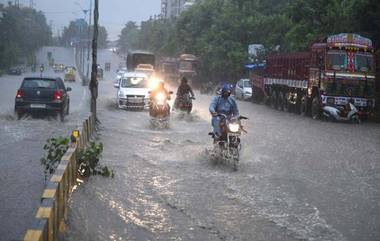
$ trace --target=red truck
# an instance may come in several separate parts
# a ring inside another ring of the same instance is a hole
[[[343,34],[333,35],[326,38],[322,41],[312,44],[310,51],[306,52],[272,54],[267,57],[265,65],[255,65],[260,67],[256,68],[250,72],[250,76],[253,86],[253,95],[255,100],[262,100],[274,108],[285,111],[293,111],[302,115],[310,114],[315,119],[320,117],[323,106],[345,106],[351,99],[359,111],[359,115],[364,118],[372,114],[375,106],[375,63],[374,48],[371,40],[356,34]]]

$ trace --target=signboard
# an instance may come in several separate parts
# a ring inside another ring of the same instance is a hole
[[[329,37],[328,36],[327,43],[328,45],[336,47],[343,46],[350,46],[366,48],[373,48],[372,41],[369,39],[361,36],[357,34],[345,33],[341,33],[343,34],[333,35]]]

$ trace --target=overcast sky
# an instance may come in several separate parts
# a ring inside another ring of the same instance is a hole
[[[139,23],[143,20],[147,20],[151,16],[159,14],[160,10],[161,0],[99,0],[100,7],[99,11],[100,15],[100,24],[106,27],[109,34],[109,40],[116,40],[121,30],[127,21],[131,20]],[[63,27],[68,25],[69,22],[77,18],[83,18],[84,15],[80,8],[89,9],[90,4],[90,0],[33,0],[35,4],[35,8],[44,12],[49,22],[52,21],[54,35],[57,35],[57,31],[62,31]],[[20,4],[29,6],[30,0],[19,0]],[[6,3],[10,0],[0,0],[0,3]]]

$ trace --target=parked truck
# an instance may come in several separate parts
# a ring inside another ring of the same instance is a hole
[[[178,73],[180,77],[187,77],[190,81],[195,82],[196,82],[198,65],[199,65],[199,61],[197,57],[191,54],[181,54],[178,60]]]
[[[374,48],[371,40],[356,34],[343,34],[333,35],[326,38],[313,44],[308,52],[286,53],[268,55],[264,64],[259,65],[251,71],[250,76],[253,86],[253,92],[254,100],[259,101],[263,100],[273,108],[285,111],[293,111],[302,115],[310,114],[312,118],[316,119],[321,116],[322,108],[327,105],[337,107],[346,105],[351,100],[359,111],[360,117],[365,118],[372,114],[375,106],[375,63]]]

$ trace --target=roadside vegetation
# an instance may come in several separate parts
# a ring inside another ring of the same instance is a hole
[[[247,49],[249,44],[263,44],[267,51],[297,51],[306,50],[313,41],[324,38],[328,35],[344,32],[353,32],[361,34],[372,39],[378,49],[380,45],[380,16],[380,5],[377,0],[226,0],[203,0],[183,13],[180,17],[172,20],[162,19],[151,19],[142,23],[140,28],[133,22],[128,22],[120,34],[119,47],[124,52],[129,49],[147,49],[163,56],[176,56],[180,53],[191,53],[200,57],[202,65],[202,74],[214,81],[229,80],[241,77],[244,73],[244,66],[248,59]]]
[[[106,177],[114,177],[114,171],[110,169],[106,166],[104,166],[99,163],[102,157],[103,148],[103,144],[99,142],[90,142],[88,146],[83,150],[80,151],[77,158],[78,171],[78,175],[83,178],[87,178],[92,175],[100,175]],[[47,140],[47,141],[43,148],[46,152],[44,156],[40,160],[44,170],[45,182],[55,172],[60,163],[63,156],[69,148],[70,141],[68,137],[55,137]]]
[[[10,3],[6,5],[0,3],[0,74],[6,71],[9,67],[20,64],[31,64],[35,61],[34,52],[43,46],[51,44],[52,38],[52,33],[50,28],[43,13],[27,7],[19,7]]]

